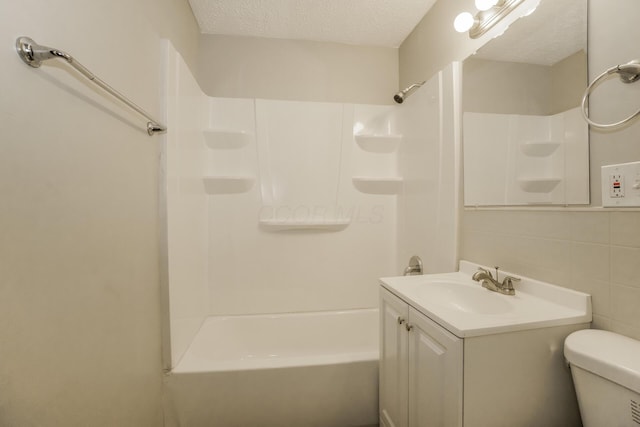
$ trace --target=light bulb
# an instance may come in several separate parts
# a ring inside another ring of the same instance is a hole
[[[471,29],[475,23],[475,19],[471,13],[467,12],[462,12],[455,18],[454,23],[454,27],[456,31],[462,33],[467,31]]]
[[[533,4],[532,3],[531,8],[524,16],[528,16],[532,14],[537,8],[540,4],[541,0],[539,0],[534,3],[536,4]]]
[[[485,11],[490,9],[495,6],[498,2],[498,0],[475,0],[475,5],[477,9],[481,11]]]

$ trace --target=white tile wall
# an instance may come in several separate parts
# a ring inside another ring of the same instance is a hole
[[[485,210],[467,209],[463,212],[461,252],[460,258],[488,265],[497,265],[507,270],[591,294],[594,313],[594,327],[609,330],[640,339],[640,211],[609,211],[596,208],[579,210]]]
[[[424,272],[431,273],[456,271],[458,221],[459,187],[457,182],[461,160],[460,146],[454,119],[457,115],[460,80],[460,63],[453,63],[433,77],[419,89],[397,110],[399,124],[403,135],[399,150],[398,167],[404,181],[403,191],[398,198],[398,265],[406,266],[412,254],[420,256],[424,264]]]

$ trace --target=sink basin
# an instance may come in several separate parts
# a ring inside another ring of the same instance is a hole
[[[474,285],[454,281],[442,280],[424,287],[416,291],[420,296],[451,310],[458,310],[465,313],[490,315],[491,314],[503,314],[514,310],[514,305],[510,301],[505,298],[496,298],[500,295],[494,295],[478,284]]]
[[[505,275],[520,277],[521,281],[514,285],[517,294],[513,296],[505,295],[483,288],[480,284],[470,278],[479,267],[487,267],[461,260],[459,272],[383,278],[379,280],[383,287],[408,302],[415,308],[460,338],[530,329],[591,322],[592,318],[590,295],[507,272],[501,272],[501,278]]]

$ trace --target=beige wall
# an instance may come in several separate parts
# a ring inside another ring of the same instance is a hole
[[[579,106],[587,81],[587,72],[586,53],[580,51],[551,66],[489,60],[471,57],[464,61],[463,82],[463,111],[490,113],[533,115],[553,115]]]
[[[453,28],[453,21],[460,12],[474,10],[474,0],[438,0],[427,14],[402,44],[399,50],[400,76],[400,87],[405,87],[411,83],[426,80],[453,61],[460,61],[464,59],[484,44],[489,37],[484,36],[476,40],[471,40],[466,33],[457,33]]]
[[[490,265],[500,265],[504,269],[592,293],[596,327],[612,330],[640,339],[640,316],[637,309],[640,304],[638,260],[640,256],[640,211],[614,211],[596,208],[601,204],[600,189],[600,165],[640,160],[640,122],[625,129],[606,133],[592,130],[590,134],[591,180],[591,195],[593,208],[581,210],[561,209],[546,210],[508,209],[485,210],[467,209],[463,212],[460,258]],[[400,68],[401,82],[414,80],[444,65],[446,61],[461,59],[476,48],[475,43],[455,33],[449,24],[463,0],[439,1],[400,49]],[[629,18],[640,14],[640,4],[634,0],[617,0],[615,9],[607,0],[589,0],[589,74],[591,79],[614,64],[626,62],[638,56],[634,44],[623,41],[640,37],[639,29]],[[602,92],[593,96],[591,105],[592,113],[605,119],[621,118],[636,110],[639,87],[626,86],[621,93]],[[439,32],[439,38],[430,38]]]
[[[331,102],[388,104],[393,102],[393,94],[397,91],[398,77],[398,50],[394,48],[358,46],[334,43],[230,36],[201,35],[197,77],[204,92],[209,96]]]
[[[552,102],[551,83],[551,67],[536,65],[496,61],[474,58],[468,58],[463,65],[463,111],[469,112],[533,115],[550,115]]]
[[[66,50],[98,75],[159,118],[164,114],[161,97],[161,37],[169,37],[193,64],[198,41],[197,28],[186,0],[61,0],[53,3],[40,0],[0,1],[0,63],[0,196],[0,426],[162,426],[161,389],[162,384],[158,247],[158,172],[160,136],[149,137],[144,130],[145,121],[97,91],[64,63],[52,61],[35,70],[21,62],[13,48],[16,37],[27,34],[40,43]]]
[[[551,66],[551,114],[556,114],[578,106],[581,104],[582,97],[588,81],[587,55],[585,51],[581,50]]]
[[[637,40],[640,36],[640,29],[632,19],[640,15],[640,2],[633,0],[615,0],[615,8],[607,0],[589,0],[589,73],[591,80],[613,65],[627,62],[638,57],[637,46],[628,40]],[[630,126],[614,132],[592,130],[590,134],[591,178],[591,188],[592,204],[601,205],[600,170],[601,165],[613,164],[640,160],[640,120],[635,120]],[[618,121],[630,115],[640,108],[640,84],[624,85],[612,79],[608,84],[602,84],[590,99],[590,110],[593,119],[603,122]]]

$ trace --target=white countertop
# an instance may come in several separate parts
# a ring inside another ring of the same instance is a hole
[[[503,295],[483,288],[480,283],[470,278],[480,266],[491,271],[493,269],[461,260],[459,272],[450,273],[380,278],[380,283],[383,287],[404,300],[410,305],[460,338],[539,328],[592,322],[591,295],[531,279],[514,273],[500,271],[500,281],[507,275],[521,278],[521,282],[514,282],[515,296]]]

